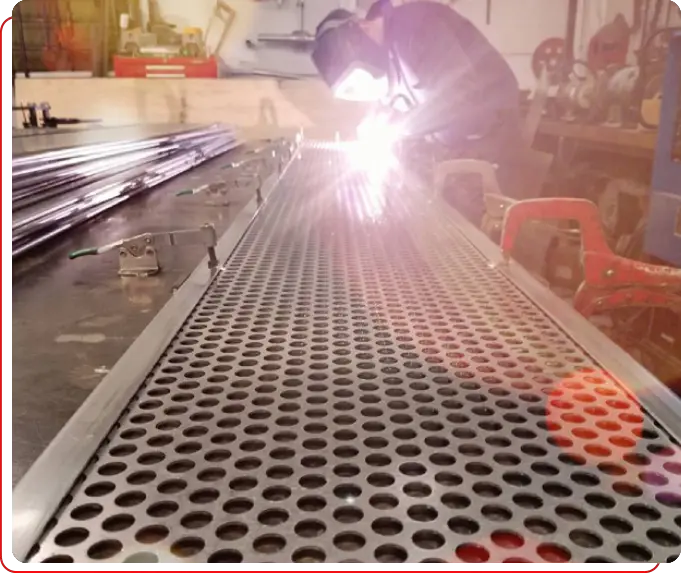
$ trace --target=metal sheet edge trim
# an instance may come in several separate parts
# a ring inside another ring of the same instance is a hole
[[[513,261],[504,267],[500,249],[485,235],[455,210],[450,208],[462,235],[493,265],[499,265],[499,270],[508,278],[555,323],[578,344],[589,355],[615,378],[619,382],[626,380],[628,384],[625,388],[636,401],[662,424],[667,432],[677,440],[681,442],[681,428],[678,423],[681,418],[681,403],[678,397],[655,377],[566,302],[539,282],[532,274]]]
[[[206,256],[178,290],[117,362],[111,371],[88,397],[14,488],[12,499],[12,552],[18,561],[24,560],[35,542],[72,487],[75,481],[141,385],[172,339],[217,275],[209,270]],[[295,152],[283,172],[272,176],[263,183],[261,204],[255,197],[248,202],[219,240],[216,252],[222,265],[231,256],[269,196],[274,192],[296,156]],[[46,490],[44,476],[49,472],[52,477]]]

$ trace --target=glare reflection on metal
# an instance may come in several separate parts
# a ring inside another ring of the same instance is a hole
[[[145,142],[124,142],[48,152],[13,160],[13,192],[14,212],[12,222],[12,257],[18,256],[76,225],[94,217],[138,193],[149,189],[209,159],[234,148],[238,143],[232,129],[214,126],[176,135],[152,139]]]

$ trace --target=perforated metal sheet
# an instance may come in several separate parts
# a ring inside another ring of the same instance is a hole
[[[353,172],[342,152],[306,147],[256,219],[224,269],[183,326],[84,474],[32,553],[33,562],[201,561],[518,562],[668,561],[678,555],[681,544],[681,462],[678,446],[593,360],[497,270],[491,268],[437,205],[428,205],[422,196],[397,189],[383,191]]]

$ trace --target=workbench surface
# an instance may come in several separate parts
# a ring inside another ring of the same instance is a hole
[[[159,257],[163,270],[159,275],[145,279],[121,278],[117,275],[118,261],[116,253],[70,261],[66,258],[70,251],[83,247],[106,244],[116,239],[146,232],[157,232],[197,227],[207,222],[214,223],[219,235],[229,226],[234,217],[252,197],[252,189],[233,190],[233,205],[226,207],[208,206],[204,195],[175,197],[177,191],[220,179],[221,167],[237,156],[236,152],[214,160],[114,209],[90,224],[79,228],[13,263],[13,482],[18,480],[95,387],[206,254],[202,247],[160,248]]]
[[[657,131],[642,128],[632,129],[624,129],[616,126],[600,125],[592,125],[547,119],[543,119],[540,123],[537,134],[541,136],[546,136],[570,139],[583,146],[608,151],[617,152],[624,155],[652,157],[656,147],[658,135]]]
[[[120,126],[100,126],[62,127],[55,129],[42,128],[32,129],[14,129],[12,136],[12,153],[14,158],[22,156],[80,146],[135,141],[150,138],[166,136],[205,127],[201,125],[181,124],[158,124]]]
[[[443,202],[411,185],[380,185],[373,165],[363,169],[341,143],[305,142],[259,210],[250,204],[216,246],[221,267],[212,275],[205,266],[196,270],[16,488],[13,499],[15,555],[33,562],[172,562],[176,563],[295,562],[660,562],[676,560],[681,544],[679,439],[681,411],[671,394],[587,321],[512,262],[504,265],[498,248]]]

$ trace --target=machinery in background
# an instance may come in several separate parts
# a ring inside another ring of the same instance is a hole
[[[564,67],[565,57],[565,39],[556,37],[554,38],[548,38],[540,43],[540,45],[534,51],[531,64],[533,72],[538,81],[545,70],[551,85],[557,85],[560,81],[561,74]]]
[[[664,77],[666,73],[668,56],[671,49],[672,40],[681,30],[673,28],[663,28],[652,34],[642,49],[639,57],[641,69],[640,81],[637,87],[637,100],[640,122],[642,126],[656,130],[660,123],[661,113],[661,105]]]
[[[217,0],[205,31],[197,27],[186,28],[181,32],[176,31],[175,26],[163,20],[156,0],[150,3],[150,15],[149,22],[145,28],[139,27],[128,29],[129,19],[122,15],[120,21],[121,28],[119,54],[114,56],[114,69],[116,77],[160,77],[164,78],[201,77],[218,77],[217,55],[223,46],[236,17],[236,12],[226,3],[221,0]],[[209,49],[207,41],[217,33],[217,37]]]
[[[518,202],[489,195],[486,233],[501,235],[502,247],[507,254],[516,246],[515,257],[525,266],[541,276],[556,290],[574,293],[574,306],[584,315],[593,319],[613,339],[662,380],[681,394],[681,191],[681,31],[674,34],[667,31],[657,36],[667,47],[664,52],[665,66],[662,72],[659,60],[664,56],[652,47],[648,68],[624,68],[610,76],[610,83],[622,83],[621,91],[635,96],[638,75],[630,70],[660,74],[659,87],[658,136],[652,173],[645,179],[636,180],[622,176],[611,176],[594,166],[592,171],[602,179],[602,189],[586,190],[584,185],[572,185],[572,193],[579,193],[581,198],[565,197]],[[572,94],[573,108],[573,121],[584,120],[586,116],[602,110],[593,110],[585,76],[570,78],[578,95]],[[519,219],[545,221],[531,225],[519,235]],[[620,156],[615,167],[623,173],[627,167]],[[577,63],[574,67],[578,76],[588,66]],[[582,92],[575,86],[580,80]]]
[[[578,60],[573,63],[573,67],[566,80],[559,85],[552,107],[554,116],[564,121],[594,124],[605,124],[627,128],[635,128],[639,122],[639,113],[636,108],[636,90],[640,77],[640,68],[636,66],[618,66],[612,65],[603,70],[595,71],[584,61]]]
[[[168,44],[157,32],[149,32],[139,28],[128,30],[122,30],[121,37],[121,52],[126,55],[133,56],[163,56],[172,57],[181,56],[198,58],[205,55],[205,48],[203,40],[203,31],[199,28],[192,27],[184,29],[182,33],[178,33],[171,29],[165,30]]]
[[[149,20],[145,28],[139,27],[128,29],[128,19],[126,14],[121,15],[120,22],[121,33],[120,38],[120,53],[133,56],[201,57],[205,55],[205,48],[203,32],[200,28],[194,27],[185,28],[182,32],[178,32],[175,25],[167,22],[161,17],[158,0],[149,0]]]
[[[606,69],[612,66],[616,66],[620,67],[625,66],[629,49],[631,35],[633,30],[629,26],[624,16],[620,13],[609,23],[596,32],[589,42],[587,56],[587,63],[592,70],[598,71]]]
[[[640,126],[656,130],[660,122],[660,107],[662,92],[662,82],[669,45],[669,39],[677,29],[667,26],[655,28],[657,20],[651,23],[651,31],[644,37],[635,64],[627,64],[627,57],[634,28],[630,28],[623,16],[619,13],[615,19],[596,33],[590,41],[585,60],[569,60],[565,50],[565,41],[559,38],[549,38],[538,46],[533,56],[532,66],[537,79],[542,68],[547,70],[554,89],[553,100],[548,108],[550,117],[564,121],[635,129]]]

